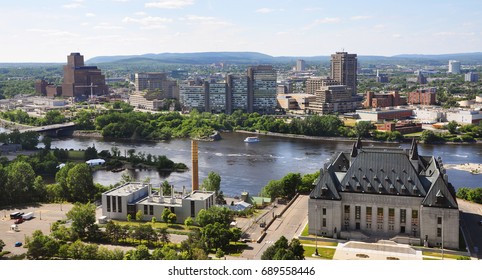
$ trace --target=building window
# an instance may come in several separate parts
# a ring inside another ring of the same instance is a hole
[[[112,211],[114,212],[118,211],[115,209],[117,208],[116,205],[116,197],[112,197]]]
[[[111,198],[110,196],[106,196],[107,204],[107,212],[110,212],[111,210]]]
[[[406,222],[406,209],[400,209],[400,222],[401,224],[405,224]]]
[[[441,237],[442,235],[442,228],[437,228],[437,237]]]
[[[372,207],[366,207],[366,219],[367,223],[371,223],[372,219]]]
[[[149,215],[154,215],[154,210],[153,205],[149,205]]]
[[[359,220],[361,216],[361,206],[355,206],[355,219]]]
[[[170,211],[175,214],[175,208],[174,207],[170,207]]]
[[[344,208],[344,212],[345,214],[349,214],[350,212],[350,205],[345,205]]]
[[[377,223],[383,223],[383,211],[384,209],[380,207],[378,208],[377,209]]]
[[[195,215],[195,201],[191,201],[190,203],[191,207],[191,217],[193,217],[194,219]]]
[[[122,213],[122,198],[120,195],[118,198],[118,206],[117,204],[118,208],[118,212],[121,213]]]
[[[326,227],[326,218],[323,218],[322,221],[322,227]]]
[[[148,205],[144,205],[144,215],[147,215],[148,213]]]
[[[418,210],[412,210],[412,225],[414,226],[418,226]]]
[[[388,219],[389,224],[392,224],[393,225],[395,221],[395,209],[393,208],[389,208],[388,215],[389,213],[389,221]]]
[[[441,225],[442,223],[442,217],[437,217],[437,224]]]
[[[326,215],[326,208],[322,208],[322,215]]]

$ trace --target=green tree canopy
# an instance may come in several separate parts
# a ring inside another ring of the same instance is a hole
[[[95,213],[96,208],[94,204],[88,203],[87,204],[75,203],[73,207],[66,215],[68,219],[72,220],[72,225],[71,227],[73,232],[77,234],[81,238],[86,237],[89,230],[91,230],[94,225],[96,220]]]

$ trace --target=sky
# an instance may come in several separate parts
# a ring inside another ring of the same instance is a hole
[[[66,62],[66,56],[72,52],[81,52],[86,60],[98,56],[121,55],[133,55],[149,53],[180,52],[247,51],[259,52],[274,56],[305,56],[328,55],[342,50],[360,55],[377,55],[390,56],[400,54],[444,54],[482,51],[482,0],[406,0],[400,1],[350,0],[170,0],[21,0],[2,2],[0,21],[0,62]]]

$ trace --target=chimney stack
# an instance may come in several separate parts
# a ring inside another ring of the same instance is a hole
[[[199,189],[199,184],[198,165],[198,143],[196,140],[192,140],[192,145],[191,149],[192,155],[192,192],[193,192]]]

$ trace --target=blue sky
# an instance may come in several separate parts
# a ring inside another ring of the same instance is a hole
[[[69,52],[81,52],[87,59],[97,56],[108,55],[177,52],[228,51],[254,51],[276,56],[303,56],[326,55],[342,50],[361,55],[439,54],[482,51],[482,0],[460,0],[456,1],[430,0],[379,1],[375,0],[342,1],[306,0],[119,0],[54,0],[50,1],[24,0],[2,2],[0,22],[0,62],[64,62]]]

